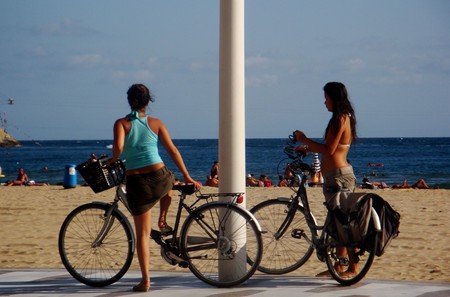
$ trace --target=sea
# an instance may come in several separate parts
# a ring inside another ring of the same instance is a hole
[[[372,181],[384,182],[388,185],[401,184],[406,177],[408,184],[413,184],[420,179],[424,179],[429,186],[450,189],[450,138],[359,138],[351,146],[348,158],[353,167],[358,183],[362,183],[362,179],[365,175]],[[0,165],[2,172],[0,183],[15,179],[19,168],[24,168],[30,179],[38,183],[48,183],[54,185],[63,185],[65,174],[70,166],[79,164],[87,160],[92,153],[98,156],[105,154],[111,156],[112,140],[48,140],[44,141],[22,141],[21,147],[0,148]],[[282,138],[276,139],[246,139],[246,174],[253,174],[256,178],[263,174],[267,176],[277,185],[279,175],[288,160],[283,152],[287,139]],[[218,158],[218,139],[175,139],[174,142],[181,153],[192,178],[204,183],[212,165]],[[181,179],[181,174],[161,146],[160,153],[165,163],[174,173],[176,177]],[[77,172],[77,184],[84,184],[83,178]],[[313,159],[310,155],[306,161],[312,163]]]

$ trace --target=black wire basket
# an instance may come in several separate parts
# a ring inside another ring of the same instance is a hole
[[[120,160],[112,164],[108,165],[107,163],[108,157],[104,157],[99,159],[90,159],[76,166],[76,169],[95,193],[101,192],[116,186],[120,184],[123,180],[125,176],[125,164]]]

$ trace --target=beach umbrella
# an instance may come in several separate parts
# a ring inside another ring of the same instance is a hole
[[[321,170],[320,163],[318,155],[318,153],[314,153],[314,158],[312,166],[312,169],[317,172]]]

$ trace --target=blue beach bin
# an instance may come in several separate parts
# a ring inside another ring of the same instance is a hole
[[[63,185],[65,189],[71,188],[75,188],[77,185],[77,176],[75,166],[77,165],[73,164],[69,164],[65,166],[64,181]]]

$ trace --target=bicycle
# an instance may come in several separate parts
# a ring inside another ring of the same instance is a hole
[[[291,272],[302,266],[311,256],[315,248],[319,260],[326,263],[331,276],[342,285],[351,285],[360,281],[369,270],[374,258],[377,247],[376,234],[381,231],[380,220],[375,210],[370,208],[371,221],[368,232],[364,240],[347,245],[348,256],[338,256],[336,249],[343,245],[339,242],[333,222],[332,210],[328,210],[323,225],[319,225],[310,208],[306,189],[307,177],[312,172],[312,168],[302,161],[306,154],[295,154],[295,137],[291,135],[284,150],[289,162],[286,168],[291,176],[288,181],[290,187],[295,193],[289,198],[278,198],[264,201],[256,205],[250,210],[255,216],[262,227],[263,243],[264,248],[263,257],[258,270],[268,274],[283,274]],[[341,277],[334,264],[348,266],[351,261],[358,263],[359,271],[354,277],[348,278]],[[278,171],[281,164],[285,163],[285,159],[278,164]]]
[[[175,224],[172,233],[163,233],[152,229],[151,237],[161,248],[161,257],[170,264],[190,269],[195,276],[206,283],[218,287],[229,287],[237,285],[249,279],[257,269],[262,255],[262,242],[260,227],[253,214],[238,205],[242,197],[241,193],[217,194],[203,194],[195,190],[194,185],[174,185],[173,189],[179,191],[180,200],[178,206]],[[135,236],[129,220],[119,208],[121,201],[129,211],[124,181],[125,177],[125,166],[122,160],[109,166],[105,165],[107,157],[93,161],[89,160],[77,166],[77,169],[96,193],[116,186],[116,193],[112,203],[94,202],[82,205],[70,212],[61,226],[58,243],[60,257],[65,267],[74,278],[87,285],[96,287],[107,286],[121,279],[128,270],[132,262],[135,249]],[[227,196],[232,198],[230,202],[212,201],[219,196]],[[188,195],[195,194],[196,200],[187,205]],[[182,225],[181,216],[183,210],[187,212],[187,216]]]

